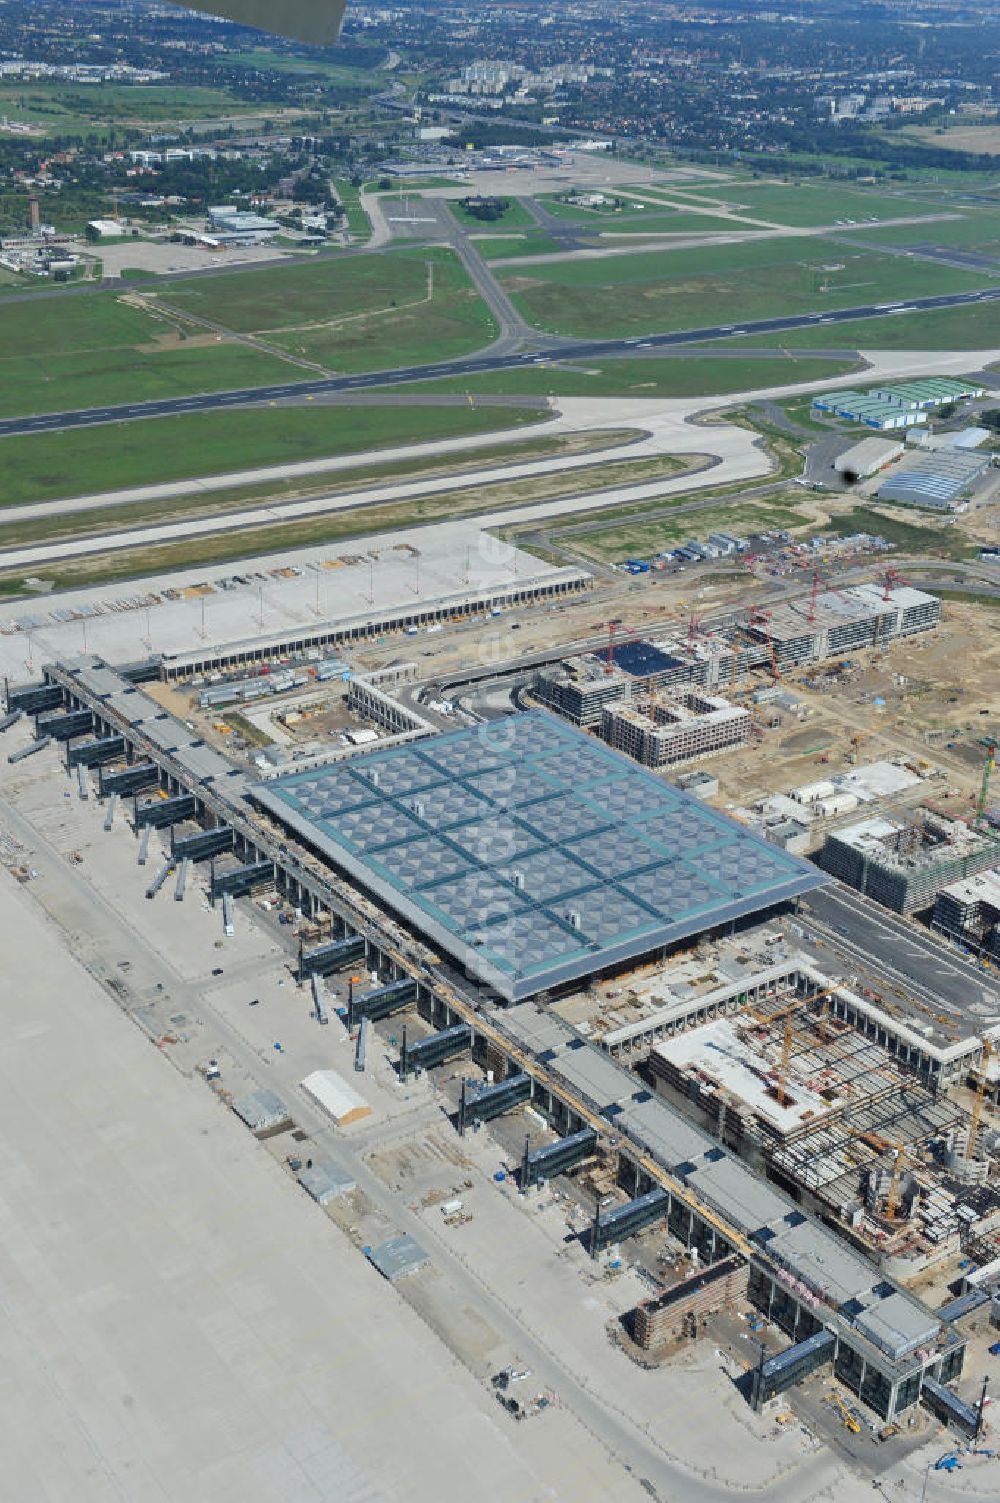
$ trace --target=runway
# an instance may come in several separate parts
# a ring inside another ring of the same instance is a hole
[[[255,403],[317,396],[335,392],[385,388],[445,377],[469,377],[558,361],[632,356],[639,350],[663,351],[717,339],[774,334],[821,325],[846,325],[880,316],[912,314],[1000,301],[1000,287],[967,292],[819,312],[611,340],[570,340],[538,334],[536,347],[531,353],[490,353],[389,370],[162,399],[142,403],[110,405],[0,420],[0,437],[77,428],[154,417],[219,410]],[[538,346],[551,345],[546,354]]]

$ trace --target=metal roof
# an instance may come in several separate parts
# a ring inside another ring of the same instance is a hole
[[[798,895],[825,881],[821,873],[564,722],[540,710],[490,723],[257,784],[252,791],[257,802],[508,1000],[518,1000]]]
[[[429,1262],[428,1255],[412,1236],[405,1234],[387,1240],[371,1250],[368,1255],[373,1265],[391,1282],[416,1272]]]
[[[355,1189],[356,1185],[353,1177],[341,1166],[328,1160],[314,1162],[312,1167],[303,1168],[297,1175],[298,1182],[318,1204],[325,1205],[329,1201]]]
[[[233,1111],[254,1131],[262,1131],[288,1120],[289,1114],[284,1102],[272,1092],[265,1090],[259,1090],[235,1098],[232,1103]]]
[[[706,1158],[685,1176],[686,1182],[704,1202],[718,1210],[732,1223],[748,1234],[766,1226],[782,1223],[789,1211],[787,1200],[736,1159],[715,1150],[718,1156]]]
[[[879,499],[900,501],[935,506],[946,506],[954,503],[990,466],[990,454],[969,450],[952,448],[929,451],[908,462],[906,468],[895,472],[878,490]]]

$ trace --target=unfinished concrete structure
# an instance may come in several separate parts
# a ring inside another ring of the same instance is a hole
[[[647,766],[659,767],[717,753],[731,747],[744,744],[749,740],[752,722],[750,712],[720,697],[695,690],[666,697],[654,697],[642,708],[619,705],[605,706],[601,719],[601,736],[612,746]]]
[[[934,929],[977,953],[1000,957],[1000,871],[991,869],[946,886],[937,894],[931,922]]]
[[[881,588],[874,585],[861,585],[845,590],[819,592],[814,598],[783,604],[746,625],[745,632],[750,639],[773,647],[776,664],[781,670],[884,645],[895,638],[912,635],[935,628],[940,618],[940,599],[908,586]]]
[[[685,690],[730,691],[747,686],[754,671],[778,671],[868,649],[886,647],[892,640],[935,629],[940,619],[940,599],[908,586],[892,584],[823,591],[766,611],[740,611],[694,623],[688,633],[651,641],[627,641],[609,651],[576,655],[542,667],[534,677],[534,697],[572,723],[588,728],[599,727],[605,707],[632,703],[640,689],[679,694]]]
[[[740,1300],[746,1300],[749,1268],[739,1257],[730,1255],[702,1269],[697,1269],[653,1298],[643,1301],[630,1313],[629,1322],[633,1339],[644,1350],[656,1350],[685,1335],[697,1335],[698,1324],[708,1316],[721,1310],[734,1308]]]
[[[827,872],[898,913],[909,914],[929,908],[942,888],[1000,864],[1000,841],[992,829],[980,829],[922,807],[914,819],[874,817],[828,834],[816,860]]]

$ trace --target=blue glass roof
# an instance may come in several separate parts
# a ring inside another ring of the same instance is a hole
[[[611,652],[614,665],[622,671],[637,677],[650,676],[678,666],[682,663],[682,659],[668,654],[650,642],[641,640],[613,644]],[[594,656],[600,659],[607,655],[599,653]]]
[[[821,873],[547,712],[533,711],[255,785],[252,796],[284,824],[502,996],[517,1001],[805,892],[827,880]]]

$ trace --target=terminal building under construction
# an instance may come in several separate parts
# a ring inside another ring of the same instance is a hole
[[[913,819],[876,816],[829,833],[816,860],[830,874],[896,912],[909,915],[932,907],[939,892],[1000,864],[1000,839],[991,827],[978,827],[922,807]],[[947,908],[943,904],[938,928],[946,929]]]
[[[157,665],[119,671],[92,656],[46,665],[43,682],[9,692],[8,709],[35,720],[36,744],[64,744],[66,765],[110,800],[163,791],[169,819],[194,821],[194,830],[171,839],[170,860],[217,861],[208,888],[226,906],[265,880],[315,924],[323,942],[299,956],[300,980],[355,966],[380,978],[349,1004],[349,1016],[373,1020],[415,1008],[423,1034],[407,1052],[422,1068],[466,1050],[486,1082],[463,1091],[459,1127],[529,1104],[564,1141],[580,1134],[586,1155],[596,1139],[614,1167],[619,1196],[611,1208],[599,1203],[589,1235],[594,1256],[658,1223],[707,1270],[703,1281],[643,1316],[651,1343],[674,1321],[742,1291],[790,1340],[787,1361],[763,1374],[755,1392],[761,1400],[808,1371],[824,1365],[888,1422],[930,1395],[960,1416],[965,1406],[943,1386],[962,1372],[965,1338],[950,1317],[930,1309],[827,1215],[761,1174],[728,1128],[702,1124],[629,1067],[638,1035],[625,1048],[563,1019],[558,1007],[644,963],[656,970],[682,944],[741,942],[750,929],[827,881],[824,874],[543,711],[528,712],[256,781],[207,745],[142,687]],[[920,1031],[895,1025],[899,1060],[913,1069],[918,1107],[930,1109],[930,1043]],[[864,1002],[841,991],[822,1028],[842,1039],[890,1026],[867,1016]],[[795,1006],[815,1007],[823,985],[796,966],[756,988],[765,1002],[788,991]],[[960,1067],[964,1042],[939,1049],[940,1071]],[[753,977],[738,982],[731,1009],[745,1008]],[[688,986],[669,1016],[697,1004]],[[947,1112],[937,1112],[934,1131],[948,1132]]]
[[[776,672],[889,645],[890,641],[935,629],[940,619],[940,599],[917,589],[889,581],[885,586],[861,585],[841,590],[816,591],[798,601],[784,603],[766,611],[742,612],[700,622],[693,631],[653,642],[632,640],[610,645],[608,652],[579,655],[538,670],[532,693],[542,703],[578,726],[599,730],[606,708],[631,702],[639,687],[671,695],[700,688],[712,695],[746,685],[750,673],[763,668]]]

